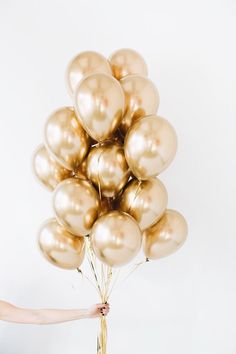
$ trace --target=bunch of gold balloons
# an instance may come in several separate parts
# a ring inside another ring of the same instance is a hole
[[[65,269],[75,269],[80,267],[85,255],[85,238],[90,237],[92,250],[99,260],[110,267],[117,267],[127,264],[136,256],[142,246],[147,259],[157,259],[173,253],[184,243],[187,235],[187,224],[183,216],[178,212],[167,208],[168,197],[166,188],[157,176],[170,165],[175,155],[177,147],[177,138],[174,128],[166,119],[157,115],[159,104],[159,94],[154,84],[147,76],[147,67],[142,57],[132,49],[121,49],[112,54],[109,60],[98,53],[90,51],[79,54],[69,64],[66,75],[68,91],[72,99],[72,106],[60,108],[50,115],[45,125],[44,134],[44,143],[36,149],[33,159],[33,166],[36,176],[49,190],[53,191],[53,200],[54,218],[48,220],[41,226],[38,239],[41,250],[47,259],[54,264]]]

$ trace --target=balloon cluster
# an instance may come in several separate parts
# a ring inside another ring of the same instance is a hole
[[[183,244],[187,235],[187,225],[183,216],[176,211],[167,209],[168,196],[166,188],[157,176],[168,167],[175,155],[177,146],[176,132],[166,119],[156,115],[159,104],[159,94],[153,83],[147,76],[147,67],[142,57],[135,50],[123,49],[115,52],[108,60],[100,54],[90,51],[81,53],[70,62],[67,71],[67,84],[69,93],[73,101],[72,107],[63,107],[51,114],[46,123],[44,133],[44,144],[39,146],[34,154],[33,165],[36,176],[48,189],[53,190],[53,205],[55,217],[45,222],[39,230],[39,245],[46,258],[55,265],[67,269],[74,269],[80,267],[85,253],[84,241],[86,236],[90,237],[92,250],[99,260],[111,267],[119,267],[131,261],[143,247],[147,259],[157,259],[171,254]]]

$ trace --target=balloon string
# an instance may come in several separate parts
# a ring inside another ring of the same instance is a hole
[[[140,266],[145,264],[145,263],[149,262],[148,258],[147,257],[144,261],[138,263],[133,266],[133,269],[131,269],[122,281],[122,283],[126,281],[139,267],[140,269]]]
[[[110,291],[108,298],[109,298],[114,289],[116,290],[117,289],[126,281],[127,281],[127,280],[136,270],[140,268],[140,266],[141,266],[147,263],[148,261],[149,263],[149,259],[147,257],[145,260],[134,265],[133,266],[131,270],[126,275],[123,279],[121,279],[119,283],[116,287],[113,285]],[[116,285],[118,281],[118,277],[116,280],[116,284],[114,285]]]
[[[96,270],[96,262],[94,253],[91,246],[91,242],[89,236],[87,241],[89,254],[90,258],[90,263],[95,279],[98,288],[102,303],[107,302],[107,296],[110,280],[112,276],[112,272],[107,270],[109,268],[102,263],[100,268],[101,272],[100,278],[101,284],[99,283],[98,276]],[[103,315],[100,320],[100,332],[97,338],[97,354],[106,354],[107,334],[107,325],[106,320]],[[102,199],[102,194],[100,178],[100,160],[102,156],[103,152],[102,150],[98,158],[98,186],[100,202]],[[94,146],[99,147],[103,144],[99,143]]]
[[[100,320],[100,333],[98,337],[97,338],[97,354],[106,354],[107,338],[107,324],[106,319],[103,315]],[[108,301],[108,296],[109,288],[113,273],[111,267],[105,266],[102,263],[102,269],[101,267],[102,275],[102,280],[104,285],[103,290],[102,298],[102,302],[105,303]]]
[[[107,267],[107,274],[105,288],[105,301],[108,301],[108,295],[112,279],[113,274],[113,270],[112,267]]]
[[[97,338],[97,354],[106,354],[107,338],[107,324],[106,319],[103,315],[100,320],[100,333]],[[109,286],[112,276],[112,268],[102,264],[101,268],[102,274],[103,289],[102,300],[103,303],[106,303],[108,299],[107,294],[109,290]]]
[[[81,269],[77,268],[78,273],[80,273],[82,277],[82,279],[86,278],[95,289],[97,291],[98,295],[100,295],[96,286],[92,280],[83,272],[82,271]]]
[[[105,292],[105,274],[104,265],[101,261],[101,275],[102,287],[101,285],[103,293]]]
[[[107,324],[106,319],[103,315],[100,319],[100,325],[101,329],[100,333],[97,338],[97,354],[106,354],[107,338]]]
[[[115,275],[114,280],[109,291],[107,296],[107,300],[109,299],[113,291],[114,290],[117,283],[119,279],[120,273],[120,268],[119,268]]]
[[[92,256],[93,250],[92,252],[90,238],[88,235],[85,239],[86,243],[86,247],[87,251],[88,261],[90,265],[95,281],[99,294],[102,300],[102,290],[99,281],[96,269],[96,265],[94,261],[93,254]]]
[[[99,192],[100,202],[102,198],[101,184],[100,181],[100,160],[103,153],[103,152],[102,150],[98,158],[98,184]],[[98,146],[99,147],[102,145],[99,143]]]
[[[102,303],[106,303],[108,299],[107,296],[109,289],[112,277],[113,271],[112,273],[112,268],[101,264],[101,268],[100,283],[99,278],[97,271],[95,256],[91,246],[91,241],[89,235],[86,238],[86,243],[87,255],[90,266],[95,280],[97,290],[100,296]],[[106,318],[103,316],[101,316],[100,323],[100,332],[97,337],[97,354],[106,354],[107,336],[107,327]]]

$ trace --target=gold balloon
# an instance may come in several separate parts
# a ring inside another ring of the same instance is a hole
[[[43,254],[48,261],[54,265],[64,269],[74,269],[78,268],[82,264],[84,257],[85,251],[84,238],[73,235],[57,222],[56,219],[48,219],[41,227],[38,236],[38,240],[39,246]]]
[[[91,51],[87,51],[81,53],[72,59],[68,66],[66,74],[66,79],[68,90],[70,95],[73,96],[75,89],[77,85],[85,76],[96,73],[104,73],[112,76],[112,71],[109,63],[107,59],[102,55],[96,52]]]
[[[131,261],[134,258],[141,248],[142,238],[141,232],[136,221],[132,217],[125,213],[117,211],[112,211],[101,216],[95,223],[90,234],[93,249],[97,257],[104,263],[112,267],[116,267],[124,265]]]
[[[151,178],[144,181],[139,181],[136,179],[131,180],[125,189],[123,193],[120,198],[119,204],[119,208],[123,211],[129,213],[138,223],[141,230],[145,229],[156,223],[161,217],[166,209],[167,205],[168,197],[166,188],[160,180],[156,178]]]
[[[89,147],[89,137],[80,124],[77,118],[73,109],[74,108],[66,107],[58,110],[51,115],[46,123],[45,130],[45,142],[46,146],[53,155],[62,165],[68,169],[73,170],[77,169],[85,157],[88,151]]]
[[[152,115],[141,118],[132,125],[127,134],[125,140],[125,156],[130,168],[135,176],[139,179],[146,179],[157,175],[167,168],[174,158],[177,148],[177,137],[174,129],[168,121],[161,117]]]
[[[88,235],[91,229],[93,224],[98,216],[100,204],[99,197],[97,192],[90,182],[82,179],[70,178],[60,183],[57,187],[54,192],[53,199],[53,205],[56,216],[59,222],[63,224],[68,230],[74,234],[79,236],[83,236]]]
[[[33,157],[33,170],[35,175],[40,182],[48,189],[52,191],[57,185],[59,183],[65,179],[70,177],[71,171],[67,170],[62,166],[52,157],[43,144],[41,144],[35,151]]]
[[[111,55],[110,59],[110,63],[112,68],[113,74],[118,80],[128,75],[135,74],[137,74],[147,76],[148,73],[147,66],[144,60],[140,54],[135,51],[131,49],[120,49]]]
[[[119,82],[111,76],[100,73],[99,73],[88,76],[82,80],[75,90],[75,108],[78,116],[84,128],[93,139],[100,142],[110,138],[119,125],[123,116],[125,101],[123,91]]]
[[[169,255],[178,250],[182,246],[185,241],[187,237],[188,229],[187,223],[184,217],[178,212],[174,210],[168,209],[165,213],[159,222],[150,228],[144,231],[143,235],[144,237],[144,251],[148,259],[158,259]]]
[[[123,134],[125,134],[131,125],[138,119],[147,115],[156,114],[159,106],[159,95],[157,90],[155,86],[151,80],[145,77],[138,75],[129,75],[120,80],[120,82],[125,94],[126,105],[125,109],[125,113],[121,123],[120,128]]]
[[[106,143],[106,144],[92,148],[88,156],[87,161],[87,175],[90,180],[100,189],[102,195],[106,197],[115,197],[128,181],[130,174],[127,163],[125,159],[123,147],[118,144],[114,143]]]

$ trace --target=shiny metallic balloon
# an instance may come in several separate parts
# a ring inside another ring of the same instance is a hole
[[[71,176],[71,171],[67,170],[54,159],[47,150],[43,144],[42,144],[37,147],[34,153],[32,162],[33,168],[34,173],[37,178],[46,188],[50,190],[54,190],[58,183]]]
[[[173,253],[179,249],[183,244],[187,238],[188,228],[187,223],[184,217],[178,211],[168,209],[163,216],[160,221],[150,228],[144,231],[143,235],[144,239],[144,250],[145,254],[148,259],[158,259],[169,255]]]
[[[45,126],[45,143],[47,148],[60,163],[66,168],[72,170],[76,170],[79,166],[85,157],[88,151],[90,145],[88,136],[79,122],[73,109],[69,107],[65,107],[58,110],[51,115],[48,119]]]
[[[114,77],[100,73],[99,73],[88,76],[80,82],[76,89],[74,99],[75,108],[78,116],[84,128],[91,137],[97,141],[101,142],[111,137],[120,124],[124,111],[125,100],[124,97],[124,93],[119,82]]]
[[[39,246],[44,256],[48,261],[54,265],[64,269],[74,269],[78,268],[82,264],[84,257],[85,251],[84,238],[73,235],[57,222],[56,219],[49,219],[40,228],[38,236],[38,240]]]
[[[104,263],[112,267],[118,267],[126,264],[132,260],[137,254],[141,248],[142,238],[141,232],[135,220],[129,215],[125,213],[117,211],[112,211],[101,216],[95,223],[90,234],[93,249],[97,257]]]
[[[112,71],[109,63],[107,59],[102,55],[96,52],[90,51],[86,51],[79,54],[74,58],[71,61],[68,66],[66,74],[66,79],[68,90],[70,95],[73,96],[75,89],[77,85],[85,76],[96,73],[104,73],[112,76]]]
[[[109,60],[112,68],[113,74],[118,80],[128,75],[135,74],[144,75],[142,76],[147,76],[148,73],[147,66],[144,60],[140,54],[135,51],[131,49],[121,49],[116,51],[116,52],[112,54]]]
[[[122,194],[120,198],[119,205],[119,209],[130,214],[138,223],[141,230],[148,228],[159,220],[165,211],[167,206],[168,197],[166,188],[160,180],[156,178],[151,178],[144,181],[138,181],[136,178],[130,181]]]
[[[107,143],[100,146],[93,147],[90,152],[87,159],[87,175],[90,180],[100,189],[102,195],[106,197],[115,197],[128,181],[130,174],[126,160],[124,154],[124,150],[122,146],[116,143]]]
[[[89,234],[91,230],[93,224],[98,217],[99,209],[100,205],[99,196],[97,192],[90,182],[79,178],[70,178],[60,183],[57,187],[54,192],[53,199],[53,205],[56,216],[59,222],[63,224],[69,231],[76,235],[80,236],[84,236]]]
[[[120,128],[123,134],[125,134],[131,125],[138,119],[147,115],[156,114],[159,106],[159,95],[157,90],[155,86],[151,80],[143,76],[137,75],[129,75],[120,80],[120,82],[125,94],[126,105],[125,109],[125,113],[121,123]]]
[[[177,137],[174,129],[170,123],[165,119],[159,116],[151,115],[140,119],[133,124],[126,135],[124,147],[126,159],[133,174],[139,179],[146,179],[157,175],[167,168],[174,158],[177,148]]]

